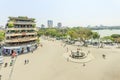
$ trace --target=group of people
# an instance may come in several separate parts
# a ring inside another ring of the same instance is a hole
[[[13,58],[10,62],[9,66],[11,66],[12,66],[14,62]],[[28,64],[29,62],[29,60],[27,59],[25,59],[24,64]],[[8,65],[7,61],[4,66],[5,67],[7,67]]]
[[[10,62],[9,66],[11,66],[12,66],[14,62],[13,58]],[[8,65],[7,61],[4,66],[5,67],[7,67]]]
[[[25,59],[24,64],[28,64],[29,62],[29,60],[27,59]]]

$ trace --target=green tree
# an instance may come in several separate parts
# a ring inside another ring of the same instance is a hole
[[[71,38],[72,39],[77,39],[78,37],[77,31],[76,33],[74,30],[70,30],[69,29],[68,34]]]
[[[0,42],[4,40],[5,37],[4,36],[0,36]]]
[[[79,28],[77,31],[78,34],[81,41],[85,42],[85,41],[90,39],[92,36],[92,31],[90,29],[84,28]]]
[[[45,30],[47,29],[39,29],[37,32],[37,36],[39,37],[45,34]]]
[[[46,28],[45,35],[48,36],[55,37],[57,33],[57,30],[54,28],[48,28],[47,30]]]
[[[92,38],[95,39],[99,39],[100,37],[100,35],[96,32],[92,32]]]
[[[114,39],[110,36],[105,36],[101,39],[104,40],[110,40],[114,41]]]
[[[114,38],[119,38],[120,36],[120,34],[112,34],[111,37]]]

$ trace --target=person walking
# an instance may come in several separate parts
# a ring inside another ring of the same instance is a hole
[[[66,45],[65,43],[63,47],[66,47]]]
[[[13,60],[11,60],[10,65],[11,67],[13,64]]]
[[[27,63],[27,60],[25,58],[24,65]]]
[[[30,51],[33,53],[33,50]]]
[[[67,59],[67,62],[69,62],[69,56]]]
[[[68,51],[68,46],[67,48],[67,53]]]
[[[12,53],[12,58],[16,57],[17,55],[15,51]]]
[[[29,62],[28,58],[26,61],[27,65]]]
[[[8,63],[6,62],[4,67],[7,67]]]
[[[42,47],[43,47],[42,43],[41,46]]]
[[[83,65],[84,66],[86,66],[84,62]]]
[[[0,75],[0,80],[3,80],[1,79],[2,75]]]
[[[106,55],[104,54],[102,56],[104,60],[106,57]]]

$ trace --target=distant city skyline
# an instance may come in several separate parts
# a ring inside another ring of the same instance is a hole
[[[9,16],[16,16],[14,17],[21,16],[27,16],[33,18],[35,18],[37,23],[37,26],[41,26],[41,24],[45,24],[43,25],[47,26],[47,20],[52,20],[54,21],[54,25],[52,26],[56,26],[58,22],[63,22],[61,23],[65,26],[86,26],[90,25],[93,26],[97,25],[114,26],[120,26],[120,0],[1,0],[0,3],[0,11],[1,9],[0,18],[0,25],[6,26],[5,25],[7,22]]]

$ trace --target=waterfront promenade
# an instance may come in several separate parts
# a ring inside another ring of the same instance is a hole
[[[9,64],[5,69],[3,64],[0,70],[0,74],[2,75],[1,80],[120,80],[120,63],[119,65],[120,59],[120,49],[114,48],[109,49],[107,48],[103,49],[99,48],[91,48],[93,47],[86,48],[82,48],[82,50],[87,51],[89,50],[90,52],[94,57],[95,58],[91,61],[87,63],[86,62],[84,67],[83,64],[84,63],[80,63],[68,62],[64,56],[62,55],[67,52],[67,48],[66,50],[67,46],[69,50],[74,50],[78,47],[75,46],[67,45],[64,47],[64,43],[60,42],[62,41],[57,41],[45,40],[41,39],[41,44],[43,44],[43,47],[40,47],[32,53],[32,52],[28,54],[24,54],[17,57],[14,65],[13,66],[9,66]],[[5,57],[5,62],[9,62],[10,63],[11,58],[9,57]],[[26,59],[30,60],[28,64],[24,64],[24,60]],[[106,55],[106,59],[103,59],[102,54],[104,54]]]

